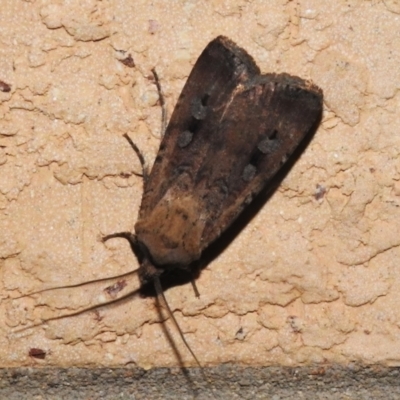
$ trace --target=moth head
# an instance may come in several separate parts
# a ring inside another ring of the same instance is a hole
[[[188,266],[175,263],[169,263],[157,264],[153,259],[146,245],[138,240],[136,240],[135,247],[135,253],[138,258],[140,265],[138,272],[139,278],[142,286],[149,284],[153,284],[162,274],[168,270],[172,270],[176,268],[183,268]]]
[[[138,271],[139,277],[139,279],[141,283],[141,285],[145,285],[149,283],[153,283],[155,279],[161,275],[163,271],[162,269],[156,267],[150,257],[145,253],[141,256],[140,263],[140,267]]]

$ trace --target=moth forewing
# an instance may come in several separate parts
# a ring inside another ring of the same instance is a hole
[[[224,182],[225,191],[229,193],[223,199],[211,214],[204,231],[203,236],[208,238],[210,243],[218,237],[217,227],[222,231],[226,229],[257,194],[264,189],[293,152],[313,128],[321,116],[321,94],[318,89],[315,93],[306,90],[295,80],[296,86],[286,86],[287,75],[272,75],[262,76],[262,86],[258,81],[257,86],[246,91],[231,104],[232,112],[226,115],[233,115],[235,129],[227,131],[225,138],[226,145],[231,152],[223,160],[215,154],[213,158],[217,160],[215,177],[223,168],[230,172],[224,180],[218,176],[219,182]],[[300,97],[291,95],[292,91],[301,93]],[[248,113],[239,111],[247,109]]]
[[[260,75],[252,59],[229,40],[219,37],[209,44],[196,63],[182,92],[163,139],[152,170],[146,184],[138,221],[135,228],[138,241],[142,244],[154,264],[159,268],[174,266],[186,267],[201,256],[202,251],[226,229],[249,203],[268,183],[319,120],[322,108],[322,91],[305,80],[285,74],[272,74]]]

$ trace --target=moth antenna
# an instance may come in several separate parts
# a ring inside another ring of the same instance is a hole
[[[123,136],[128,142],[132,148],[135,152],[138,157],[141,164],[142,169],[142,173],[141,175],[145,181],[148,179],[148,175],[149,175],[147,166],[143,155],[140,150],[137,146],[126,133]]]
[[[132,271],[123,274],[105,278],[101,278],[83,282],[81,283],[73,284],[69,285],[52,287],[33,292],[16,297],[12,298],[12,300],[15,300],[23,298],[29,296],[53,290],[71,288],[81,287],[84,286],[94,283],[96,283],[108,281],[114,279],[121,278],[138,273],[139,269]]]
[[[159,96],[160,105],[162,110],[162,118],[161,131],[163,137],[164,135],[166,130],[167,124],[167,112],[165,99],[161,86],[159,77],[154,67],[151,71],[152,71],[157,89]]]
[[[156,292],[158,298],[161,299],[165,306],[169,315],[174,323],[184,344],[191,354],[198,366],[202,369],[202,366],[194,353],[187,342],[181,329],[171,310],[167,301],[158,276],[157,275],[154,279],[154,284]]]
[[[76,316],[89,311],[95,310],[101,307],[113,304],[121,301],[125,299],[138,293],[140,289],[136,289],[129,292],[123,296],[119,298],[108,301],[107,302],[91,306],[78,311],[63,315],[48,318],[43,320],[39,323],[28,326],[23,328],[17,329],[13,332],[21,332],[26,330],[40,326],[48,322],[65,318]],[[71,286],[66,286],[69,287]]]

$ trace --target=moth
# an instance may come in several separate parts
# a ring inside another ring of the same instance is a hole
[[[119,237],[128,239],[138,258],[140,265],[138,272],[141,285],[154,284],[157,294],[164,296],[160,281],[161,276],[176,269],[190,270],[195,262],[200,259],[203,251],[223,233],[252,201],[254,197],[264,189],[307,135],[315,130],[321,118],[323,101],[322,90],[311,82],[286,74],[262,74],[253,59],[247,52],[225,37],[219,36],[208,44],[196,62],[178,100],[160,145],[158,152],[150,173],[146,168],[144,159],[134,143],[126,136],[139,157],[143,167],[144,190],[138,218],[134,228],[135,233],[123,232],[107,235],[103,240]]]

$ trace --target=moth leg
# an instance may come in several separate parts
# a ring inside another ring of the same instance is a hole
[[[148,168],[145,161],[144,157],[140,150],[127,134],[124,134],[123,136],[128,142],[137,155],[141,164],[142,170],[142,176],[145,182],[146,181],[147,181],[149,174]]]
[[[182,341],[188,350],[191,354],[193,358],[200,368],[202,368],[202,367],[198,359],[186,340],[184,335],[177,321],[174,316],[170,307],[167,301],[163,290],[161,284],[160,280],[158,276],[154,276],[154,286],[156,291],[157,297],[158,302],[162,302],[166,308],[169,316],[170,316],[174,324],[177,329]]]
[[[162,111],[161,133],[163,137],[166,130],[167,122],[167,112],[165,104],[165,98],[163,93],[158,75],[154,67],[152,71],[159,96],[159,99]],[[128,142],[137,155],[141,164],[142,168],[142,175],[145,182],[148,180],[149,172],[148,168],[145,161],[144,157],[140,150],[127,134],[123,134],[124,137]]]
[[[152,71],[155,81],[155,85],[156,85],[159,96],[160,105],[162,110],[161,133],[163,137],[165,132],[166,131],[167,123],[167,111],[165,103],[165,98],[163,93],[158,75],[154,67],[151,71]]]
[[[105,242],[113,238],[123,238],[127,240],[130,244],[131,248],[135,251],[135,250],[137,246],[137,242],[136,235],[130,232],[118,232],[120,233],[116,233],[104,236],[102,239],[102,242]]]
[[[198,298],[200,298],[200,294],[197,287],[195,282],[193,278],[192,278],[190,282],[191,282],[195,295]]]

